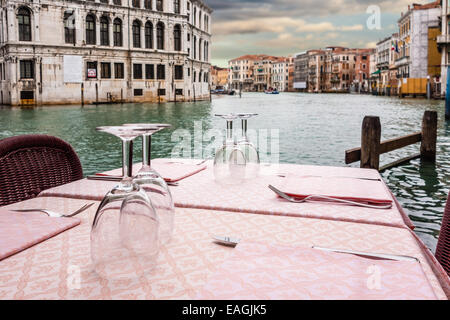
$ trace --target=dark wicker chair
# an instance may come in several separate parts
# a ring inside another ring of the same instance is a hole
[[[439,239],[436,252],[436,258],[450,277],[450,194],[449,196],[444,213]]]
[[[78,157],[73,149],[69,144],[58,138],[44,135],[23,135],[0,140],[0,206],[2,206],[36,197],[41,192],[47,189],[72,182],[83,178],[82,166]]]

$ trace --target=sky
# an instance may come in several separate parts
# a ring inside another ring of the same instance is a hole
[[[203,0],[213,9],[212,26],[213,33],[212,58],[212,63],[225,68],[231,59],[247,54],[266,54],[280,56],[287,56],[311,49],[316,49],[334,45],[356,48],[369,48],[374,47],[378,41],[398,31],[397,21],[402,12],[406,12],[409,5],[413,3],[423,3],[435,2],[430,0],[291,0]]]

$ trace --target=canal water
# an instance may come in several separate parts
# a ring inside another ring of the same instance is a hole
[[[383,177],[417,226],[416,232],[430,249],[435,250],[447,194],[450,186],[450,122],[444,122],[444,102],[415,99],[403,99],[363,95],[313,94],[283,93],[279,95],[268,95],[257,93],[244,93],[242,97],[234,96],[213,97],[212,102],[152,104],[135,104],[88,106],[57,106],[28,109],[0,107],[0,139],[14,135],[36,133],[55,135],[69,142],[81,157],[85,175],[120,167],[121,150],[118,139],[95,131],[96,126],[117,125],[125,123],[146,122],[169,123],[173,128],[155,135],[153,142],[153,157],[170,157],[180,131],[193,136],[199,125],[204,129],[224,129],[225,121],[213,116],[218,113],[257,112],[259,117],[249,120],[249,128],[258,130],[259,136],[267,134],[271,144],[279,141],[279,162],[286,163],[345,166],[344,160],[345,150],[360,146],[361,124],[365,115],[377,115],[382,119],[382,140],[420,131],[424,110],[435,110],[439,112],[438,155],[436,164],[424,163],[418,160],[382,173]],[[420,146],[416,145],[382,156],[382,164],[387,163],[418,152]],[[211,148],[205,143],[203,157],[212,157]]]

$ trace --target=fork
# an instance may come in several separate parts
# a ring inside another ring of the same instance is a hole
[[[73,217],[85,211],[94,205],[96,203],[92,203],[82,206],[81,208],[70,214],[65,215],[45,209],[26,209],[12,210],[10,211],[17,212],[25,213],[28,212],[39,212],[47,214],[49,217],[56,218],[68,218]]]
[[[278,189],[271,185],[269,185],[269,188],[273,191],[279,196],[293,203],[305,203],[309,201],[313,201],[315,199],[319,199],[340,203],[347,204],[349,205],[361,207],[375,209],[390,209],[392,208],[392,204],[384,205],[372,205],[351,201],[329,197],[318,195],[311,195],[301,200],[299,200],[286,194]]]

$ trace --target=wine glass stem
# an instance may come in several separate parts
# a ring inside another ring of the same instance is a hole
[[[132,176],[133,151],[132,153],[133,145],[133,140],[123,139],[122,142],[122,164],[123,166],[122,170],[123,176],[122,185],[127,186],[131,184]]]
[[[229,120],[227,120],[227,142],[232,141],[233,139],[233,121]]]
[[[246,119],[242,119],[242,133],[243,137],[242,135],[243,140],[248,141],[247,133],[248,131],[248,120]]]
[[[143,135],[143,167],[151,167],[151,149],[152,139],[151,135]]]

